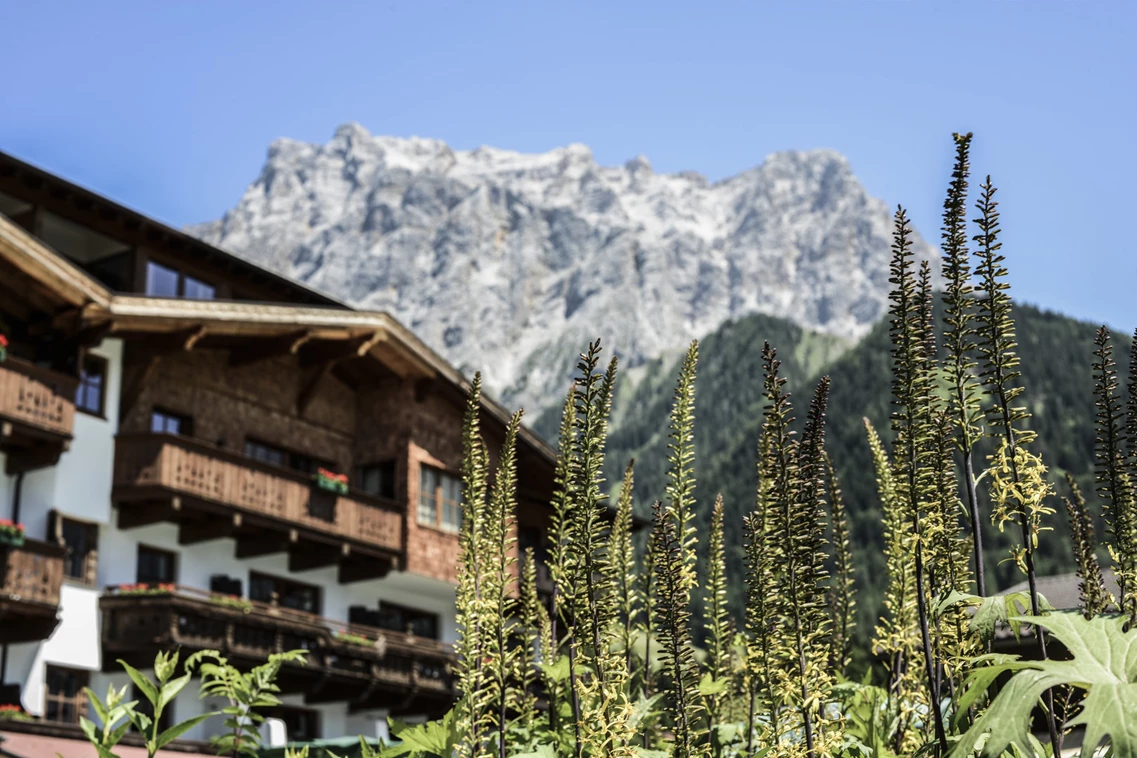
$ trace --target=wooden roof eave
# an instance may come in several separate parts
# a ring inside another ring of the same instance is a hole
[[[470,382],[388,313],[359,311],[333,306],[303,306],[235,301],[174,299],[112,293],[108,288],[5,217],[0,214],[0,258],[6,259],[58,296],[61,313],[77,314],[85,325],[106,326],[111,334],[165,333],[205,328],[203,334],[255,338],[280,336],[300,330],[311,331],[311,339],[355,340],[381,331],[385,337],[368,346],[367,353],[407,377],[444,380],[465,395],[470,391]],[[550,463],[555,460],[555,449],[523,425],[519,441]],[[512,414],[503,406],[483,395],[483,408],[492,419],[505,426]]]
[[[86,309],[91,307],[102,308],[108,307],[113,296],[111,291],[6,217],[0,214],[0,258],[7,261],[30,278],[39,283],[57,299],[61,308]]]

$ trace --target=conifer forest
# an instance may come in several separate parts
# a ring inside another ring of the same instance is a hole
[[[469,758],[823,758],[1099,755],[1133,758],[1137,750],[1137,573],[1137,359],[1119,376],[1108,328],[1077,349],[1092,367],[1095,415],[1095,493],[1086,493],[1046,461],[1028,409],[1032,377],[1021,373],[996,184],[990,176],[972,179],[969,156],[972,134],[957,134],[942,218],[942,291],[928,265],[914,263],[911,223],[904,207],[895,211],[890,272],[891,414],[864,419],[859,443],[871,456],[884,552],[884,595],[869,627],[858,621],[859,572],[837,465],[846,451],[831,443],[825,424],[832,382],[823,376],[806,396],[788,394],[777,345],[759,345],[763,375],[752,377],[764,396],[760,441],[753,451],[750,496],[744,504],[715,501],[709,529],[696,528],[694,493],[713,499],[717,483],[701,477],[693,439],[699,416],[699,344],[690,344],[673,387],[664,497],[652,505],[649,526],[636,518],[636,463],[606,460],[606,440],[618,367],[596,341],[583,352],[561,416],[548,567],[554,588],[550,602],[538,596],[535,555],[517,548],[515,440],[523,415],[513,416],[501,455],[492,467],[479,431],[480,378],[473,379],[464,430],[462,557],[458,582],[457,703],[443,719],[419,725],[393,724],[396,740],[383,754]],[[1054,609],[1039,588],[1040,546],[1067,539],[1079,575],[1080,609]],[[727,534],[744,534],[744,571],[728,571]],[[1016,573],[1026,590],[997,595],[995,571]],[[992,562],[983,526],[993,527],[1008,547]],[[622,482],[604,479],[613,466],[623,471]],[[1018,640],[1015,654],[998,641]]]

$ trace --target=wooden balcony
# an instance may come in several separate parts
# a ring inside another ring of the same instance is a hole
[[[389,707],[393,712],[442,713],[450,707],[454,696],[452,669],[454,655],[450,645],[404,633],[351,625],[271,605],[180,587],[172,587],[158,594],[139,594],[111,589],[101,598],[103,661],[108,671],[116,670],[119,657],[136,666],[150,666],[157,651],[181,648],[184,655],[203,649],[216,649],[239,666],[254,666],[264,662],[270,654],[298,649],[308,650],[307,662],[283,667],[278,682],[285,693],[303,692],[308,703],[346,702],[353,711]],[[357,638],[349,642],[345,632]]]
[[[11,357],[0,364],[0,450],[7,455],[7,473],[12,474],[54,464],[66,449],[72,437],[77,379],[51,370],[42,368],[22,359]]]
[[[57,614],[64,568],[64,549],[60,546],[34,540],[25,540],[24,544],[18,547],[0,545],[0,644],[37,641],[49,638],[58,623]]]
[[[188,438],[162,434],[131,434],[117,437],[112,499],[119,510],[118,526],[125,529],[166,521],[179,523],[179,543],[186,545],[228,537],[236,540],[236,556],[240,559],[287,551],[290,569],[293,573],[338,565],[340,583],[380,578],[403,559],[405,542],[405,508],[398,503],[355,492],[343,496],[317,488],[305,476]]]

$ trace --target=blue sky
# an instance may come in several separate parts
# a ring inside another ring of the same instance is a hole
[[[282,136],[324,143],[340,123],[357,120],[374,133],[438,137],[461,149],[486,144],[527,152],[576,142],[589,144],[600,162],[614,164],[644,153],[658,171],[698,170],[716,180],[750,167],[775,150],[829,147],[842,151],[872,193],[908,207],[924,236],[938,240],[939,213],[950,166],[952,131],[975,130],[974,170],[992,174],[1001,191],[1005,239],[1016,297],[1130,331],[1137,323],[1137,244],[1134,240],[1137,164],[1137,4],[1129,2],[846,0],[842,2],[520,2],[513,3],[365,2],[56,2],[6,3],[0,13],[9,34],[0,48],[0,147],[176,226],[218,217],[257,175],[270,140]],[[1103,283],[1091,285],[1095,268],[1109,272]]]

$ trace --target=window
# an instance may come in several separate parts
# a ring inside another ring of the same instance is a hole
[[[300,453],[288,453],[288,467],[296,471],[307,474],[315,475],[320,467],[329,470],[333,470],[337,467],[328,461]]]
[[[45,720],[59,723],[78,724],[81,716],[87,716],[87,698],[82,690],[89,685],[89,672],[48,665],[46,669]]]
[[[395,479],[396,466],[395,461],[385,461],[362,467],[360,471],[359,484],[361,490],[370,494],[389,499],[395,499],[396,486]]]
[[[175,269],[153,261],[148,261],[146,276],[146,294],[158,297],[183,297],[189,299],[210,300],[216,298],[216,287],[196,278],[182,273]]]
[[[378,613],[375,619],[378,628],[401,632],[405,632],[430,639],[439,639],[439,615],[395,604],[380,601]]]
[[[460,530],[462,516],[461,495],[461,479],[439,469],[423,466],[421,468],[418,510],[418,521],[422,524],[439,527],[447,531],[456,532]]]
[[[301,473],[315,475],[319,468],[334,470],[336,466],[328,461],[301,453],[291,452],[267,443],[251,438],[245,441],[245,455],[271,465],[288,468]]]
[[[176,571],[176,555],[171,552],[143,545],[139,545],[138,549],[136,579],[138,583],[151,585],[175,583]]]
[[[183,296],[188,299],[207,300],[215,299],[216,292],[215,287],[193,277],[185,276],[183,284]]]
[[[152,261],[148,261],[146,279],[146,295],[162,297],[177,297],[179,293],[179,273],[175,270]]]
[[[319,720],[319,715],[317,711],[308,709],[284,706],[277,706],[269,708],[258,709],[261,714],[267,718],[273,718],[281,720],[284,724],[286,729],[286,737],[288,742],[305,742],[320,739]]]
[[[82,361],[80,373],[80,379],[76,394],[76,407],[80,410],[98,416],[104,416],[105,389],[107,370],[107,360],[99,356],[91,355],[85,355]]]
[[[210,592],[226,596],[241,597],[243,593],[242,583],[240,579],[231,577],[227,575],[214,575],[210,577]]]
[[[64,560],[64,576],[88,584],[94,584],[96,580],[98,526],[57,516],[58,520],[55,530],[55,538],[63,543],[67,551]]]
[[[278,605],[285,608],[316,614],[320,614],[320,591],[318,587],[297,582],[290,580],[252,572],[250,576],[249,599],[260,602]]]
[[[245,443],[245,455],[260,461],[281,467],[285,466],[287,458],[287,453],[280,449],[259,441],[248,439]]]
[[[192,420],[188,417],[154,408],[151,415],[151,432],[178,435],[192,435]]]

